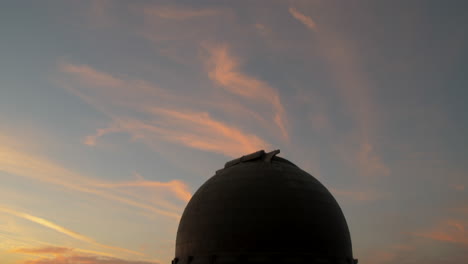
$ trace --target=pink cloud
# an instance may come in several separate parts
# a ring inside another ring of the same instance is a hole
[[[25,260],[18,262],[21,264],[69,264],[75,263],[78,264],[159,264],[159,262],[153,261],[149,261],[129,260],[106,256],[94,254],[86,254],[79,252],[75,251],[74,249],[61,247],[42,247],[40,248],[20,248],[12,250],[12,252],[26,254],[38,255],[39,258]],[[49,257],[48,255],[53,255],[53,257]]]
[[[316,23],[312,20],[312,18],[301,13],[296,9],[291,7],[289,10],[290,14],[296,19],[298,20],[311,30],[315,31],[319,31],[318,30]]]
[[[60,67],[61,71],[67,74],[72,80],[77,82],[75,86],[69,85],[70,90],[94,107],[109,116],[112,120],[111,126],[98,129],[95,134],[87,136],[83,142],[88,145],[94,146],[99,138],[107,134],[121,132],[130,134],[133,139],[149,143],[159,140],[171,142],[191,148],[233,156],[238,156],[264,148],[268,148],[269,144],[254,134],[244,132],[233,125],[214,119],[209,113],[190,110],[187,105],[193,100],[171,93],[142,81],[127,81],[119,79],[108,74],[99,72],[87,66],[80,66],[62,63]],[[166,105],[182,104],[187,101],[182,110],[172,107],[162,107]],[[274,120],[283,125],[282,117],[278,113]],[[276,105],[282,107],[277,98]],[[79,86],[84,82],[86,86]],[[137,113],[140,117],[136,118]]]
[[[274,110],[273,120],[280,130],[285,139],[290,139],[287,130],[287,123],[285,110],[281,102],[279,93],[265,82],[250,76],[239,71],[239,61],[229,53],[227,46],[207,47],[210,54],[210,56],[207,61],[207,65],[209,73],[209,77],[217,84],[228,92],[256,102],[269,104]]]
[[[63,72],[65,72],[80,76],[82,76],[80,80],[86,84],[91,84],[95,86],[118,87],[125,85],[123,81],[108,74],[105,74],[97,71],[92,68],[85,65],[76,65],[64,63],[59,64],[59,69]]]
[[[392,172],[376,149],[377,144],[376,135],[380,125],[379,110],[373,100],[372,85],[365,73],[361,68],[359,56],[349,41],[340,37],[337,33],[324,26],[318,35],[318,45],[324,57],[330,64],[336,85],[338,93],[342,101],[347,115],[354,124],[352,131],[347,136],[346,142],[353,141],[353,145],[344,143],[340,146],[336,146],[340,153],[349,163],[356,167],[362,175],[388,175]]]
[[[376,249],[374,249],[370,252],[361,256],[359,262],[371,263],[378,264],[386,264],[399,263],[402,259],[406,259],[408,255],[415,253],[416,248],[413,244],[409,243],[400,243],[396,244],[384,245]]]
[[[101,183],[94,185],[97,187],[111,188],[126,187],[141,187],[154,188],[158,189],[163,188],[169,190],[175,194],[178,198],[185,202],[188,202],[192,196],[187,185],[183,182],[179,180],[173,180],[168,182],[164,182],[150,181],[142,179],[142,180],[123,182],[117,182]]]
[[[48,254],[57,255],[66,253],[72,250],[73,249],[62,247],[58,247],[48,246],[50,247],[32,248],[19,248],[12,250],[12,252],[30,254]]]
[[[257,136],[250,134],[245,134],[240,130],[210,117],[209,113],[203,113],[183,112],[175,110],[156,108],[152,108],[151,111],[166,118],[166,122],[172,127],[181,129],[174,129],[164,137],[181,142],[194,148],[198,148],[204,150],[208,150],[225,154],[229,156],[237,156],[264,148],[267,148],[269,145]],[[191,133],[184,133],[183,131],[194,131]]]
[[[69,256],[59,256],[52,258],[43,258],[32,260],[26,260],[20,263],[23,264],[70,264],[74,263],[79,264],[159,264],[159,262],[140,261],[126,260],[122,259],[105,257],[97,256],[75,255],[71,255]]]
[[[452,187],[454,190],[459,191],[463,191],[465,190],[465,186],[462,184],[451,184],[450,187]]]
[[[363,143],[360,147],[359,151],[356,157],[360,167],[362,175],[371,176],[386,176],[390,174],[390,169],[385,165],[381,159],[375,152],[372,145],[369,143]]]
[[[312,113],[314,114],[310,115],[310,119],[312,126],[312,128],[318,131],[327,131],[329,130],[331,126],[329,117],[326,114],[322,113]]]
[[[187,20],[202,17],[209,17],[219,15],[222,13],[221,10],[212,8],[198,8],[200,9],[184,7],[176,6],[152,6],[144,8],[144,12],[145,16],[154,16],[165,19],[174,20]]]
[[[454,219],[450,219],[443,222],[431,229],[426,231],[413,233],[413,235],[426,238],[437,241],[443,242],[454,243],[462,245],[468,247],[468,234],[467,230],[468,226],[467,223]]]
[[[5,213],[27,220],[56,231],[66,235],[72,238],[97,246],[104,248],[138,255],[142,255],[142,253],[131,250],[126,249],[107,245],[100,243],[89,237],[78,233],[72,230],[66,228],[48,220],[22,212],[7,208],[0,207],[0,212]],[[51,250],[55,250],[55,248]]]
[[[153,212],[169,217],[178,219],[181,215],[171,210],[166,210],[148,203],[141,202],[113,189],[106,190],[97,188],[96,186],[105,182],[95,180],[90,177],[71,171],[53,162],[38,156],[19,151],[13,148],[9,148],[5,143],[0,146],[0,170],[15,175],[29,178],[52,184],[61,186],[71,190],[93,195],[141,209]],[[180,190],[175,189],[173,185],[167,185],[161,184],[161,188],[166,188],[171,195],[181,196]],[[162,203],[166,203],[167,197],[162,196]]]

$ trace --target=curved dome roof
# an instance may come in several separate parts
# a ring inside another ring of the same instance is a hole
[[[350,236],[347,224],[339,205],[331,194],[318,180],[285,159],[275,156],[280,150],[265,154],[263,150],[226,163],[225,169],[220,170],[197,190],[184,210],[177,233],[174,264],[203,263],[263,263],[267,262],[318,263],[354,263]]]

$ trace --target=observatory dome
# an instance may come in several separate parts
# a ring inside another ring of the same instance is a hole
[[[279,150],[267,153],[262,150],[228,162],[223,169],[219,170],[196,191],[183,212],[177,232],[175,256],[172,264],[263,263],[320,263],[353,264],[358,262],[353,257],[350,235],[345,218],[338,204],[332,195],[318,180],[289,161],[277,156]]]

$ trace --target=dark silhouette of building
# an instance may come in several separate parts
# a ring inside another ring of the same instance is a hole
[[[218,171],[197,190],[184,210],[177,232],[175,256],[172,264],[265,263],[354,264],[358,261],[353,258],[350,235],[345,218],[337,202],[328,190],[316,179],[289,161],[277,156],[279,150],[267,153],[262,150],[225,163],[225,167]]]

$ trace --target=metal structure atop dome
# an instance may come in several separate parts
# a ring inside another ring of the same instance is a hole
[[[218,171],[197,190],[184,210],[177,232],[175,257],[171,264],[204,264],[271,263],[356,264],[357,260],[353,258],[350,234],[345,218],[338,204],[332,195],[318,180],[289,161],[276,156],[279,150],[266,153],[262,150],[225,163],[225,168]]]

